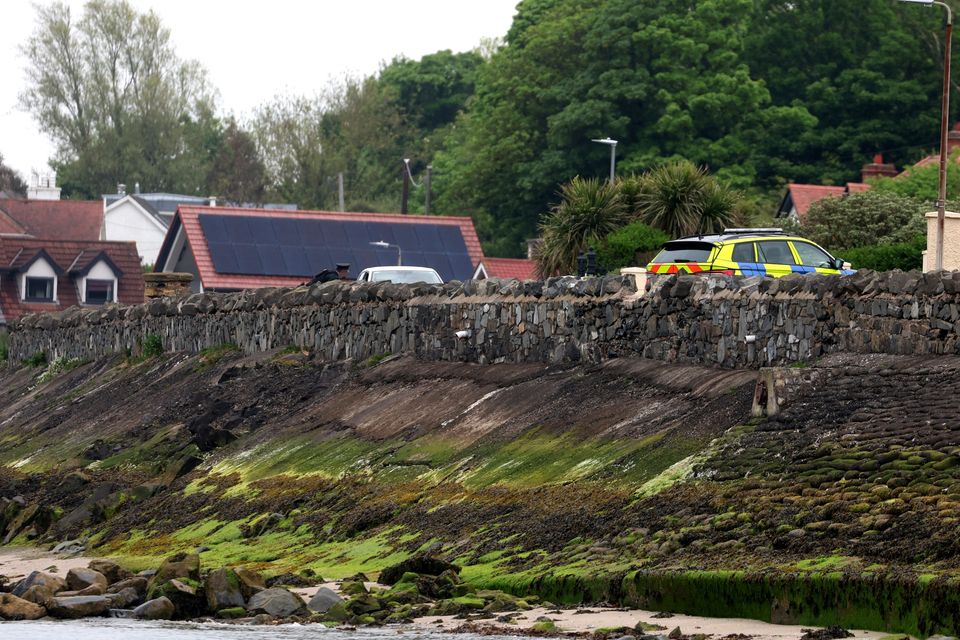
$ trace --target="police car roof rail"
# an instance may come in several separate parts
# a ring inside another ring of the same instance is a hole
[[[784,233],[782,228],[724,228],[724,234],[782,234]]]

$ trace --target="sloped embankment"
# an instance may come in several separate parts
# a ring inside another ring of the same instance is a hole
[[[431,549],[463,564],[467,580],[513,590],[536,589],[556,600],[609,599],[708,614],[847,624],[921,632],[952,629],[956,598],[956,529],[960,499],[960,420],[955,416],[958,358],[923,360],[882,356],[834,356],[816,365],[823,371],[817,388],[772,420],[749,420],[755,373],[713,370],[622,358],[591,369],[526,365],[480,366],[393,359],[356,366],[324,366],[297,352],[243,357],[226,347],[196,356],[170,355],[141,362],[102,361],[40,376],[39,369],[4,370],[0,389],[0,496],[24,495],[25,509],[9,502],[0,521],[12,541],[88,535],[101,552],[122,557],[131,565],[151,566],[168,553],[204,545],[207,565],[244,564],[275,573],[309,568],[329,578],[376,570],[418,550]]]

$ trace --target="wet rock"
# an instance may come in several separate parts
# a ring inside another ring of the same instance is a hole
[[[66,581],[58,577],[38,571],[33,571],[25,578],[15,585],[11,592],[15,596],[22,597],[32,586],[41,586],[46,587],[54,594],[60,591],[66,590],[67,586]]]
[[[243,607],[230,607],[217,611],[217,617],[230,620],[246,617],[247,613]]]
[[[248,612],[255,614],[265,613],[277,617],[284,617],[305,612],[305,604],[299,596],[285,589],[277,587],[272,587],[256,593],[250,600],[246,607]]]
[[[107,589],[107,593],[118,593],[124,589],[131,588],[135,590],[138,595],[142,596],[146,594],[148,581],[147,578],[136,576],[111,584]]]
[[[368,594],[355,596],[348,601],[345,605],[347,611],[354,615],[359,616],[381,610],[383,606],[377,598]]]
[[[134,618],[150,620],[169,620],[173,618],[175,611],[175,606],[168,598],[164,597],[154,599],[150,600],[135,608],[132,614]]]
[[[126,587],[118,592],[109,594],[106,597],[110,598],[112,608],[122,609],[126,609],[135,604],[141,601],[141,595],[134,589],[130,587]]]
[[[52,617],[64,619],[73,619],[104,615],[112,604],[108,597],[100,595],[96,596],[53,597],[48,607],[48,612]]]
[[[854,634],[838,626],[831,626],[821,629],[803,629],[804,633],[801,637],[801,640],[835,640],[854,637]]]
[[[233,570],[240,582],[241,591],[245,599],[248,599],[258,592],[266,589],[267,586],[261,574],[250,569],[242,568],[237,568]]]
[[[75,568],[69,570],[66,577],[67,586],[72,590],[78,591],[83,590],[94,585],[98,585],[101,589],[100,594],[104,593],[108,585],[108,580],[103,574],[95,570],[88,568]]]
[[[0,593],[0,620],[14,621],[17,620],[35,620],[45,616],[47,612],[44,606],[25,600],[8,593]]]
[[[88,564],[88,568],[98,572],[104,576],[111,585],[117,582],[128,579],[132,577],[132,573],[124,569],[114,562],[106,559],[95,559]]]
[[[210,573],[205,580],[205,593],[209,610],[215,612],[225,609],[245,606],[246,602],[242,592],[240,579],[232,569],[226,568],[220,568]]]
[[[344,602],[343,598],[331,589],[324,587],[320,587],[307,604],[307,608],[311,611],[323,614],[327,613],[333,606]]]
[[[422,575],[438,576],[449,570],[459,575],[460,567],[440,558],[432,556],[414,556],[384,569],[379,576],[379,581],[384,584],[392,585],[398,582],[406,572],[410,572]]]

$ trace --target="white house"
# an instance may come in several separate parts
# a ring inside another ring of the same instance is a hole
[[[120,188],[120,193],[104,195],[104,213],[101,240],[135,241],[141,260],[144,264],[154,264],[170,222],[179,204],[189,204],[195,206],[213,205],[214,201],[199,197],[164,193],[138,194],[124,194]]]

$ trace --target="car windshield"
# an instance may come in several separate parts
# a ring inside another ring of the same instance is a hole
[[[395,283],[417,283],[442,284],[442,281],[434,271],[430,270],[408,270],[396,269],[394,270],[379,270],[370,272],[370,280],[375,282],[388,281]]]
[[[833,259],[825,251],[814,245],[806,242],[794,241],[794,246],[801,259],[801,263],[805,266],[833,268]]]
[[[665,244],[661,251],[652,262],[657,264],[664,263],[677,263],[704,262],[708,261],[713,248],[712,244],[707,242],[687,241],[676,241]]]

